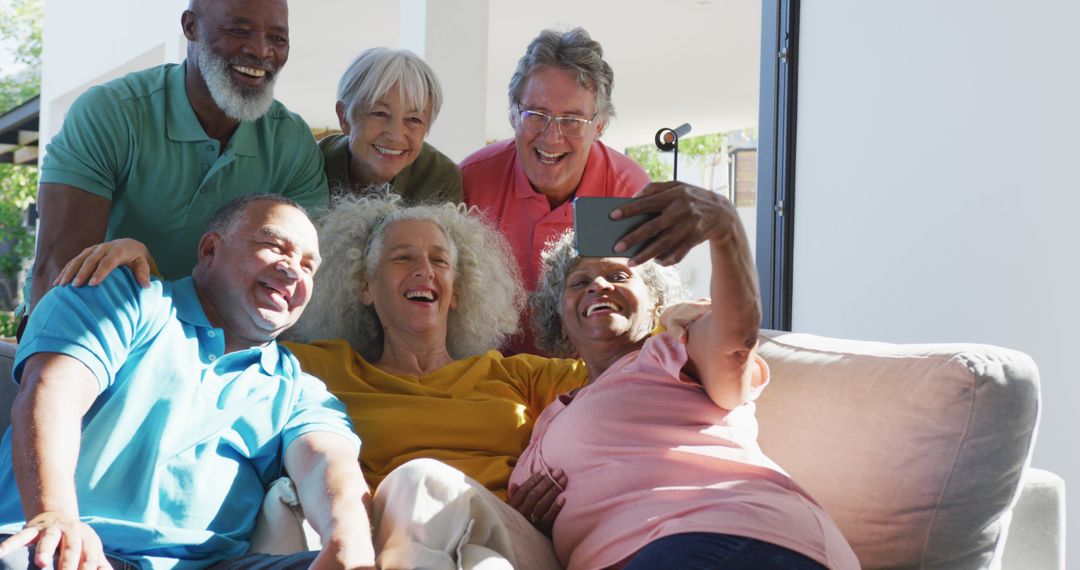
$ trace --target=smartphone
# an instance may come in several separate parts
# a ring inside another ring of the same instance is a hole
[[[610,213],[615,209],[635,199],[632,198],[596,197],[576,197],[573,202],[574,214],[575,245],[580,257],[631,257],[640,251],[649,242],[644,242],[619,253],[614,252],[614,245],[625,235],[659,214],[643,214],[617,220],[611,220]]]

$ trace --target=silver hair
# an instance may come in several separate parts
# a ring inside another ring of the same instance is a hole
[[[440,84],[431,67],[417,55],[407,50],[394,50],[383,46],[365,50],[350,65],[340,79],[337,90],[337,99],[344,104],[346,117],[351,121],[357,119],[359,114],[371,109],[394,85],[398,85],[402,102],[409,107],[419,110],[424,110],[430,100],[431,106],[431,116],[428,129],[438,116],[443,100],[443,95]]]
[[[231,62],[213,52],[205,41],[198,41],[197,46],[197,65],[213,100],[226,116],[237,121],[255,121],[264,115],[270,108],[274,100],[274,87],[277,76],[277,69],[270,63],[245,56],[234,58]],[[231,78],[228,71],[230,63],[243,65],[258,63],[261,67],[268,68],[266,82],[263,86],[256,88],[244,87],[236,84]]]
[[[616,115],[611,98],[614,80],[613,68],[603,59],[603,48],[582,28],[578,27],[562,33],[549,29],[542,32],[528,45],[525,55],[520,58],[509,85],[509,101],[512,114],[517,110],[528,79],[535,71],[545,67],[553,67],[570,71],[576,75],[579,86],[595,92],[595,109],[599,114],[598,118],[606,121]]]
[[[562,324],[561,305],[567,277],[581,259],[575,247],[573,229],[567,232],[549,242],[541,254],[541,273],[536,290],[530,294],[528,302],[531,312],[531,324],[538,347],[556,357],[570,358],[580,356],[564,331]],[[686,294],[677,270],[672,267],[664,267],[652,260],[634,268],[636,272],[641,276],[655,304],[652,308],[639,307],[639,311],[651,309],[656,316],[665,308],[684,299]]]
[[[451,244],[454,263],[454,289],[458,304],[448,314],[447,349],[452,357],[458,359],[500,347],[517,330],[526,295],[506,239],[472,210],[456,204],[406,206],[384,185],[379,192],[361,197],[346,195],[337,197],[319,221],[320,248],[324,261],[316,275],[313,297],[301,318],[289,333],[289,339],[305,342],[323,338],[342,338],[369,361],[378,360],[384,348],[382,325],[374,309],[361,303],[360,294],[378,263],[386,229],[395,222],[407,220],[431,220],[443,230]]]

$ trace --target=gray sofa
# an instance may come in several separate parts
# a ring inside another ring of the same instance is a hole
[[[772,370],[770,384],[757,404],[762,448],[810,492],[835,519],[866,568],[1005,568],[1009,570],[1059,570],[1064,568],[1064,483],[1057,475],[1028,467],[1038,419],[1038,373],[1033,362],[1024,354],[992,346],[959,344],[903,345],[875,343],[766,331],[760,351]],[[16,387],[10,376],[14,346],[0,342],[0,427],[6,428]],[[298,525],[294,511],[268,507],[272,524]]]

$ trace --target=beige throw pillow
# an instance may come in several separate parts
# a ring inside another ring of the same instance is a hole
[[[1029,460],[1039,411],[1038,371],[1028,355],[998,347],[966,344],[902,345],[841,340],[807,335],[764,331],[760,352],[771,367],[772,381],[758,401],[761,447],[822,505],[842,530],[865,568],[988,568],[1003,546],[1009,511],[1019,493],[1020,477]]]

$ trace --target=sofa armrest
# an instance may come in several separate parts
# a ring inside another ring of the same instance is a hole
[[[1048,471],[1033,468],[1027,470],[1023,476],[1021,493],[1013,509],[1001,565],[1003,570],[1065,570],[1065,483],[1061,477]]]
[[[10,416],[12,404],[18,389],[18,385],[14,381],[12,376],[16,345],[6,342],[0,341],[0,435],[10,426]]]

